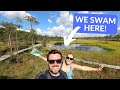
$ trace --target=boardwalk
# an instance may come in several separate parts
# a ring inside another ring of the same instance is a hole
[[[0,61],[2,61],[10,57],[10,55],[4,55],[0,57]],[[21,53],[30,49],[32,49],[32,46],[30,47],[25,49],[19,50],[18,53],[20,53]],[[41,44],[37,44],[33,46],[34,47],[41,46]],[[14,52],[13,55],[16,55],[17,53],[17,52]]]
[[[79,59],[75,58],[76,61],[81,61],[81,62],[90,64],[99,65],[100,63],[93,62],[84,60],[83,59]],[[111,65],[105,64],[104,63],[105,67],[117,69],[120,69],[120,66]],[[4,55],[0,57],[0,61],[2,61],[10,57],[10,55]],[[30,49],[32,49],[32,47],[30,47],[29,48],[23,49],[18,51],[19,54],[20,52],[21,53]],[[42,46],[41,44],[37,44],[33,46],[33,47]],[[18,53],[17,52],[12,53],[15,55]]]
[[[81,62],[90,64],[99,65],[100,63],[93,62],[84,60],[83,59],[79,59],[75,58],[76,61],[81,61]],[[105,67],[117,69],[120,69],[120,66],[111,65],[105,64],[104,63]]]

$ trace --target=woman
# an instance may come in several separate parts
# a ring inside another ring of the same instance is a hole
[[[68,79],[72,79],[73,75],[73,71],[74,69],[86,71],[101,71],[103,69],[104,65],[105,64],[100,64],[98,68],[89,67],[87,66],[83,66],[73,63],[74,57],[72,53],[68,53],[66,56],[66,60],[64,61],[63,61],[61,69],[65,72],[66,72]],[[44,57],[40,55],[39,57],[46,61],[47,61],[47,58]]]
[[[74,57],[72,53],[68,53],[66,57],[66,60],[63,62],[61,70],[62,69],[65,73],[66,71],[66,73],[68,77],[68,79],[72,79],[73,73],[73,71],[74,69],[86,71],[101,71],[104,66],[105,65],[101,64],[100,63],[99,68],[94,68],[86,66],[83,66],[73,63]]]

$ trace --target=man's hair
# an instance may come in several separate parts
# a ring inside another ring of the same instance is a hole
[[[49,55],[51,54],[60,54],[61,58],[62,61],[62,53],[60,51],[56,50],[52,50],[50,51],[49,52],[47,55],[47,62],[49,58]]]

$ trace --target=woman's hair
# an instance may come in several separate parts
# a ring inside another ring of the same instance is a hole
[[[52,54],[60,54],[61,58],[62,61],[62,53],[60,51],[56,50],[52,50],[48,52],[50,53],[47,54],[47,62],[49,59],[49,55]]]
[[[70,54],[73,55],[73,59],[74,57],[74,55],[72,53],[68,53],[67,56]]]

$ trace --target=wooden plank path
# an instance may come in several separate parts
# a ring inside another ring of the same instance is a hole
[[[79,59],[75,58],[76,61],[80,61],[84,63],[93,64],[98,65],[103,63],[99,63],[88,61],[81,59]],[[105,64],[104,63],[105,67],[117,69],[120,69],[120,66],[111,65]]]
[[[4,55],[0,57],[0,61],[2,61],[10,57],[10,55]],[[21,53],[30,49],[32,49],[32,46],[31,47],[20,50],[18,52],[19,53]],[[33,47],[42,46],[41,44],[37,44],[33,46]],[[14,51],[13,55],[16,55],[17,53],[16,51],[15,53]]]
[[[79,59],[75,58],[76,61],[80,61],[84,63],[98,65],[102,63],[98,63],[85,60],[81,59]],[[111,65],[105,64],[104,63],[105,67],[117,69],[120,69],[120,66]],[[2,61],[10,57],[10,55],[4,55],[0,57],[0,61]],[[21,53],[30,49],[32,49],[32,46],[31,47],[24,49],[18,51],[19,54],[20,52]],[[42,46],[41,44],[37,44],[33,46],[33,47]],[[15,55],[18,53],[17,52],[12,53]]]

